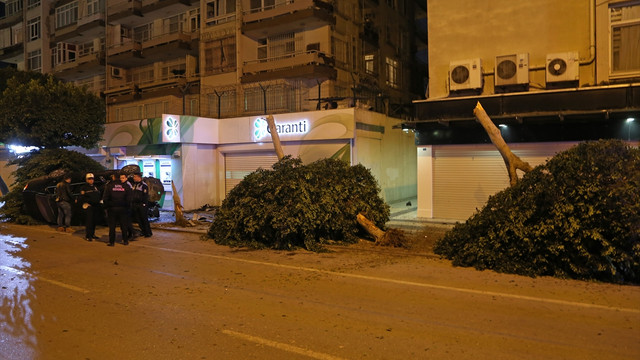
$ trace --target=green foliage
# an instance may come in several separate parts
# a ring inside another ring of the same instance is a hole
[[[218,211],[208,234],[216,243],[233,246],[247,246],[253,248],[263,248],[288,249],[301,247],[314,251],[320,250],[328,241],[349,242],[356,242],[360,231],[355,216],[360,212],[364,214],[379,227],[383,228],[389,217],[390,211],[388,206],[379,195],[380,188],[368,169],[361,165],[350,166],[342,161],[334,159],[326,159],[317,161],[308,165],[302,165],[301,159],[285,158],[273,165],[273,170],[259,169],[245,177],[229,194]]]
[[[455,265],[533,276],[550,276],[618,282],[640,283],[640,149],[628,147],[618,139],[584,143],[557,155],[527,174],[515,185],[490,197],[485,207],[462,224],[458,224],[436,244],[434,251],[452,260]]]
[[[86,148],[94,148],[103,135],[106,112],[104,103],[100,98],[89,92],[84,88],[77,87],[70,83],[63,82],[50,75],[20,72],[13,71],[13,77],[6,79],[12,72],[7,70],[0,74],[0,84],[2,91],[0,98],[0,142],[25,146],[34,146],[40,148],[57,148],[69,146],[80,146]]]
[[[15,183],[10,192],[4,196],[0,197],[0,201],[5,202],[4,206],[0,207],[0,218],[18,223],[25,224],[38,223],[27,214],[24,208],[22,192],[25,186],[30,180],[51,174],[55,172],[61,173],[64,172],[97,172],[105,169],[102,165],[89,157],[76,151],[72,151],[64,149],[44,149],[32,152],[25,156],[16,159],[10,162],[11,165],[18,165],[17,170],[13,174],[15,179]]]

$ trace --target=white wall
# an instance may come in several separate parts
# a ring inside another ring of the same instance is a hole
[[[388,117],[382,114],[361,110],[355,110],[356,122],[368,125],[370,130],[362,129],[357,129],[354,150],[354,161],[361,164],[370,169],[372,173],[376,178],[382,190],[382,195],[387,203],[416,197],[417,186],[416,181],[417,177],[416,156],[414,137],[412,132],[407,133],[400,129],[394,129],[393,126],[399,124],[402,120]],[[379,129],[375,127],[384,127],[384,133]]]
[[[181,149],[182,175],[174,174],[174,179],[181,178],[181,184],[176,184],[176,187],[181,186],[177,191],[182,193],[182,201],[183,206],[186,210],[190,210],[198,208],[206,204],[213,205],[218,205],[221,201],[218,196],[217,187],[217,176],[219,164],[217,158],[216,145],[198,144],[182,144]]]

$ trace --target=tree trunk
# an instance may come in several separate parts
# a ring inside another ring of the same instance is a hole
[[[511,186],[515,185],[518,181],[517,170],[521,170],[524,172],[528,172],[532,170],[532,167],[526,162],[522,160],[512,152],[502,137],[499,128],[496,127],[479,102],[478,103],[474,110],[474,114],[476,118],[481,124],[500,153],[504,161],[507,168]]]
[[[272,115],[268,115],[267,114],[266,119],[269,129],[276,154],[279,160],[281,160],[284,156],[279,137],[275,123],[275,121]]]
[[[369,234],[373,236],[376,242],[377,242],[384,238],[385,232],[377,227],[373,222],[366,218],[363,214],[359,213],[358,215],[357,213],[357,221]]]
[[[175,224],[182,227],[186,227],[188,223],[184,216],[183,210],[183,206],[181,205],[181,201],[173,181],[171,182],[173,194],[174,208],[176,219]]]

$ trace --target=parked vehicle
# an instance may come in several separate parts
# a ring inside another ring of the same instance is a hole
[[[53,176],[45,176],[34,179],[28,182],[23,191],[24,204],[28,214],[34,218],[50,223],[57,223],[57,205],[55,201],[55,195],[56,184],[62,181],[63,174]],[[149,188],[149,219],[158,218],[160,207],[159,202],[164,194],[164,187],[159,179],[151,177],[143,177]],[[111,179],[112,174],[116,176],[122,172],[127,173],[133,185],[132,174],[140,171],[138,165],[128,165],[120,170],[107,170],[100,172],[93,172],[95,177],[94,184],[102,193],[105,186]],[[80,188],[85,182],[85,173],[72,173],[71,188],[74,198],[77,198],[80,194]],[[72,206],[73,217],[72,218],[72,224],[82,224],[82,204],[75,202]],[[98,224],[106,224],[106,218],[98,220]]]

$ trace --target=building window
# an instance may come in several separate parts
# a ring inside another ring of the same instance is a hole
[[[76,61],[76,45],[67,43],[56,43],[55,55],[54,60],[56,65]]]
[[[103,8],[104,8],[104,0],[88,0],[87,3],[87,16],[91,16],[92,15],[101,13]]]
[[[116,120],[118,121],[137,120],[142,119],[142,106],[136,105],[132,105],[134,106],[123,107],[116,110]]]
[[[376,74],[377,72],[377,68],[375,60],[375,55],[373,54],[368,54],[364,56],[364,62],[365,72],[369,74]]]
[[[386,81],[387,85],[398,88],[400,86],[398,77],[399,71],[399,65],[398,61],[387,57],[386,60]]]
[[[40,4],[40,0],[28,0],[27,3],[27,9],[31,9],[39,6]]]
[[[145,118],[154,118],[161,117],[163,113],[167,113],[168,111],[168,102],[164,101],[165,102],[159,102],[147,104],[144,105],[144,112]]]
[[[220,118],[231,117],[236,116],[236,91],[233,89],[223,91],[219,91],[216,93],[211,93],[207,95],[207,104],[209,112],[208,115],[212,117]]]
[[[236,45],[235,36],[219,39],[218,39],[204,43],[204,47],[205,75],[217,74],[218,73],[233,71],[236,69]]]
[[[127,79],[127,83],[128,82],[135,84],[143,84],[152,82],[155,80],[154,73],[154,68],[153,64],[148,66],[140,67],[136,68],[128,73]]]
[[[76,1],[60,7],[56,8],[56,29],[60,28],[76,23],[78,18],[78,2]]]
[[[236,0],[214,0],[212,1],[208,1],[206,5],[207,19],[210,19],[227,16],[227,15],[235,13],[236,9]]]
[[[253,13],[268,10],[273,8],[277,5],[275,0],[250,0],[250,12]],[[287,4],[283,1],[278,1],[279,3],[283,3]]]
[[[28,40],[31,41],[36,40],[40,38],[41,25],[40,21],[40,17],[37,17],[32,19],[28,20],[27,24],[28,34]]]
[[[611,75],[616,76],[620,76],[637,75],[640,71],[640,4],[635,4],[624,6],[614,6],[610,7],[611,59]]]
[[[37,49],[39,50],[32,51],[28,53],[28,62],[29,70],[36,71],[41,71],[42,67],[42,62],[41,49]]]
[[[297,35],[294,32],[271,36],[265,39],[258,39],[258,46],[257,59],[266,59],[268,58],[274,60],[278,58],[290,57],[294,55],[297,49],[301,48],[302,39],[301,35]]]
[[[6,10],[7,16],[12,16],[21,13],[21,12],[23,8],[23,4],[22,0],[9,0],[6,4]]]

